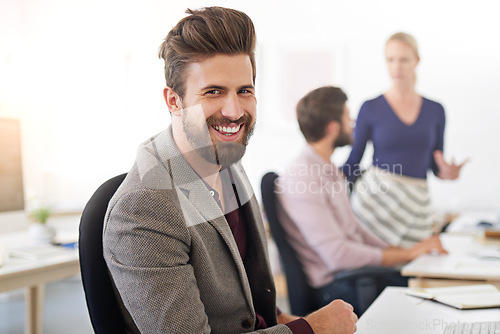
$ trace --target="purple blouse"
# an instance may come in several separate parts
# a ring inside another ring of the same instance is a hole
[[[392,109],[383,95],[372,100],[366,101],[362,106],[358,116],[354,133],[354,143],[349,158],[341,169],[350,181],[354,181],[361,173],[359,164],[363,155],[368,141],[372,141],[374,148],[372,165],[390,171],[394,173],[422,179],[426,179],[427,170],[431,169],[437,176],[438,168],[433,157],[433,151],[438,150],[443,150],[445,119],[444,108],[439,103],[423,98],[421,109],[415,122],[410,125],[404,124]]]

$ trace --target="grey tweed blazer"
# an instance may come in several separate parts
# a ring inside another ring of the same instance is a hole
[[[292,333],[286,325],[277,325],[275,305],[276,294],[268,260],[266,239],[259,207],[243,168],[238,162],[231,169],[247,224],[247,252],[245,263],[241,260],[237,247],[226,219],[206,187],[181,154],[175,144],[170,127],[142,144],[138,151],[136,162],[109,204],[103,234],[104,256],[130,328],[130,333],[245,333],[254,331],[255,321],[255,310],[264,317],[269,328],[257,332],[268,333]]]

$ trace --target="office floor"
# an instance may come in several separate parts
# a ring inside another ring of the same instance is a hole
[[[45,291],[44,328],[44,333],[51,334],[92,334],[93,330],[90,321],[87,310],[81,281],[79,276],[65,280],[48,284]],[[16,291],[0,293],[0,333],[5,334],[24,334],[25,311],[24,290],[16,290]]]
[[[65,280],[48,284],[46,288],[44,324],[44,333],[51,334],[91,334],[93,331],[87,311],[80,276]],[[16,290],[16,291],[0,293],[0,334],[24,334],[25,307],[23,290]],[[285,312],[289,312],[288,300],[284,297],[280,296],[277,300],[278,307]]]

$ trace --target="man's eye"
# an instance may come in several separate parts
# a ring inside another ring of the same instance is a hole
[[[214,90],[210,90],[205,93],[205,94],[210,95],[217,95],[222,93],[221,91],[217,89],[212,89]]]
[[[252,94],[254,93],[250,90],[246,89],[242,89],[238,92],[241,94]]]

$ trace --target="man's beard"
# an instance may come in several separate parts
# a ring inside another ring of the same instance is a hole
[[[245,152],[248,142],[254,131],[255,121],[246,113],[236,121],[232,121],[226,118],[218,119],[213,116],[208,117],[202,129],[195,125],[190,120],[188,116],[188,112],[183,112],[182,117],[183,127],[188,140],[199,155],[208,162],[225,167],[227,167],[241,160]],[[230,124],[244,124],[243,132],[239,141],[226,142],[218,141],[214,143],[210,135],[210,129],[213,125],[226,126]]]
[[[339,135],[336,139],[333,146],[335,147],[333,148],[342,147],[347,145],[351,145],[353,141],[352,137],[353,136],[342,129],[340,134]]]

